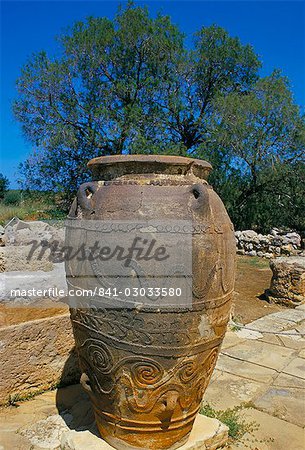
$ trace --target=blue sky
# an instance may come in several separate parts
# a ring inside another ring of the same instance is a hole
[[[263,62],[262,75],[267,75],[275,68],[282,68],[284,75],[289,77],[296,102],[305,110],[305,3],[301,1],[246,1],[240,2],[228,1],[184,1],[169,0],[165,1],[157,1],[135,2],[142,5],[147,4],[152,15],[160,11],[171,16],[173,21],[189,36],[201,27],[215,23],[227,29],[231,35],[239,36],[243,43],[251,43]],[[15,83],[21,68],[30,55],[43,49],[53,55],[58,49],[55,37],[76,20],[82,20],[91,15],[113,17],[119,4],[124,2],[99,0],[94,2],[88,1],[1,1],[1,10],[1,139],[0,143],[1,167],[0,171],[10,179],[12,188],[16,187],[17,167],[27,156],[32,148],[22,135],[19,124],[15,122],[11,112],[11,103],[16,96]]]

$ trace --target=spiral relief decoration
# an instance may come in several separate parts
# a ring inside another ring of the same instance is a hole
[[[216,364],[219,350],[220,349],[216,348],[215,347],[209,356],[208,361],[207,368],[208,366],[207,373],[207,379],[208,377],[207,384],[208,384],[209,379],[212,374],[214,368]]]
[[[113,365],[113,359],[111,354],[109,350],[105,344],[99,340],[91,339],[87,339],[81,347],[85,347],[85,357],[87,361],[89,361],[92,366],[99,372],[103,374],[108,374],[112,371]]]
[[[194,361],[189,361],[183,364],[180,370],[179,371],[179,377],[182,383],[187,383],[193,379],[197,374],[198,370],[199,367],[197,362],[193,360]]]
[[[164,371],[161,365],[154,361],[142,361],[144,362],[139,362],[132,365],[131,369],[131,373],[134,380],[138,385],[153,385],[159,382],[162,378]]]

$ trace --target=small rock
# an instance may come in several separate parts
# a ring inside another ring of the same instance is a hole
[[[296,247],[300,247],[301,243],[301,237],[298,233],[294,232],[290,233],[287,233],[285,237],[289,243],[290,243],[296,246]]]
[[[240,255],[245,255],[245,250],[243,249],[237,249],[237,254]]]
[[[253,245],[250,241],[249,243],[246,243],[245,248],[249,251],[253,250]]]
[[[270,233],[271,233],[272,236],[276,236],[278,234],[279,230],[280,229],[274,228],[273,228]]]
[[[263,235],[259,234],[258,237],[259,240],[261,244],[269,244],[270,240],[270,239],[269,235],[265,236],[267,235]]]
[[[265,258],[269,259],[273,258],[273,254],[271,253],[265,253],[264,256]]]
[[[242,240],[247,241],[251,241],[255,239],[258,241],[258,237],[257,233],[253,230],[244,230],[241,236]]]
[[[292,244],[284,244],[286,245],[282,245],[281,249],[281,253],[285,255],[290,255],[293,251],[294,250]]]
[[[277,246],[281,247],[283,242],[282,241],[282,237],[280,235],[276,235],[272,240],[271,243],[273,246]]]
[[[29,427],[20,430],[19,433],[23,436],[27,438],[33,445],[40,449],[56,449],[60,447],[61,443],[61,437],[63,433],[69,431],[69,429],[65,422],[60,415],[53,415],[45,419],[37,422]]]

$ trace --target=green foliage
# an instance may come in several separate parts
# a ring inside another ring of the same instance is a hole
[[[7,194],[14,192],[14,197],[16,192],[18,193],[18,203],[16,204],[0,202],[0,224],[4,226],[7,222],[14,217],[17,217],[23,220],[58,220],[65,219],[67,214],[67,209],[64,208],[61,197],[51,192],[25,191],[21,192],[19,191],[11,191]],[[22,201],[20,201],[22,195]]]
[[[9,185],[9,181],[1,172],[0,175],[0,199],[2,199],[3,198],[5,194],[8,189]]]
[[[225,97],[218,97],[215,101],[215,108],[213,118],[213,129],[214,144],[218,153],[223,152],[229,161],[229,166],[226,172],[226,180],[219,185],[218,189],[226,204],[236,227],[240,229],[251,228],[256,228],[262,231],[269,231],[272,226],[286,226],[301,230],[304,229],[304,196],[305,192],[304,177],[305,123],[298,106],[294,104],[292,96],[287,79],[281,76],[279,71],[274,71],[271,76],[258,80],[249,91],[240,96],[237,92],[231,93]],[[226,182],[231,183],[228,191]],[[204,149],[202,154],[208,150]]]
[[[59,38],[63,55],[57,59],[52,61],[44,51],[31,58],[24,68],[17,84],[20,96],[14,105],[15,116],[21,121],[25,134],[40,150],[25,162],[21,169],[25,174],[30,186],[63,190],[67,192],[74,191],[80,181],[85,181],[88,175],[86,165],[87,161],[94,156],[127,152],[133,141],[142,136],[142,129],[157,120],[156,109],[153,99],[160,95],[160,80],[166,81],[170,77],[175,55],[182,51],[182,34],[171,23],[168,17],[159,15],[156,19],[150,18],[146,8],[128,6],[125,10],[120,10],[114,21],[104,18],[88,18],[85,23],[76,22],[67,33]]]
[[[54,190],[63,193],[68,201],[73,196],[78,185],[89,178],[86,162],[94,156],[135,153],[180,155],[208,159],[214,167],[210,181],[223,199],[236,227],[265,230],[269,227],[286,225],[298,229],[304,227],[303,209],[304,187],[302,187],[305,144],[305,121],[292,97],[288,80],[277,71],[264,78],[259,77],[260,62],[251,45],[245,45],[222,28],[215,25],[203,27],[197,32],[191,49],[185,45],[185,37],[169,17],[160,14],[153,19],[145,8],[128,3],[127,8],[120,8],[114,20],[98,17],[90,17],[84,22],[77,22],[57,39],[60,45],[57,58],[51,58],[44,52],[32,56],[24,67],[17,83],[19,95],[14,104],[14,113],[21,123],[26,137],[35,145],[36,151],[22,164],[23,188]],[[296,170],[297,176],[293,181],[289,176]]]
[[[219,420],[223,423],[228,426],[229,430],[229,435],[232,439],[237,440],[241,438],[245,434],[254,431],[257,427],[254,422],[249,423],[240,417],[240,411],[243,407],[243,405],[238,406],[231,409],[221,410],[216,410],[210,406],[212,405],[208,404],[203,405],[199,413],[208,417],[215,418]]]
[[[261,168],[258,172],[255,186],[251,188],[251,184],[254,181],[249,177],[240,182],[239,189],[228,193],[221,186],[222,192],[220,192],[227,206],[235,226],[239,229],[246,229],[253,228],[265,233],[269,232],[272,227],[277,226],[295,229],[300,231],[305,230],[305,164],[301,161],[292,162],[277,163],[269,167]]]
[[[7,192],[6,193],[3,199],[4,206],[5,205],[19,205],[21,201],[21,196],[20,191],[16,190],[11,190]]]

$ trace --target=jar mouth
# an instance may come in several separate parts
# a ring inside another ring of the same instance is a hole
[[[204,160],[194,159],[186,157],[166,155],[113,155],[99,157],[92,159],[88,162],[88,167],[91,171],[93,176],[93,180],[109,180],[130,174],[138,175],[139,174],[153,174],[176,175],[191,175],[206,180],[212,168],[211,164]]]

